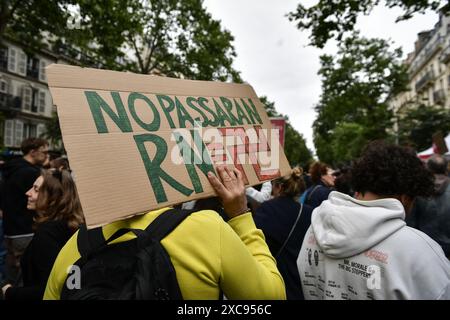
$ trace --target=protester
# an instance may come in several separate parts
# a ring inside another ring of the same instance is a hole
[[[67,170],[58,170],[52,169],[44,172],[37,178],[32,187],[26,194],[28,198],[27,208],[36,212],[34,228],[36,232],[32,240],[23,255],[21,264],[24,286],[18,287],[7,284],[2,289],[6,300],[41,300],[54,262],[60,250],[77,229],[84,219],[75,184]]]
[[[208,174],[208,179],[222,202],[224,210],[230,219],[226,223],[215,211],[205,210],[192,213],[173,231],[161,241],[172,261],[183,299],[218,299],[222,293],[229,299],[285,299],[285,289],[283,279],[277,269],[275,260],[270,253],[261,230],[256,228],[252,216],[247,207],[244,184],[241,172],[236,169],[232,170],[219,166],[217,170],[220,180],[213,173]],[[67,242],[61,251],[54,265],[47,284],[44,299],[59,299],[64,286],[66,286],[67,270],[81,257],[77,248],[78,233]],[[106,239],[121,228],[145,229],[153,220],[169,208],[164,208],[103,226],[103,234]],[[116,241],[125,241],[133,238],[132,234],[127,233]]]
[[[257,210],[254,217],[256,226],[262,230],[266,238],[267,243],[271,252],[277,260],[277,266],[285,281],[287,299],[303,299],[301,284],[296,262],[304,236],[311,223],[311,218],[312,208],[307,205],[301,205],[297,200],[299,196],[305,189],[305,184],[302,177],[302,170],[298,168],[294,168],[289,175],[273,181],[273,189],[274,199],[264,202]]]
[[[272,185],[271,181],[267,181],[262,184],[260,190],[257,189],[253,187],[250,187],[246,188],[246,193],[249,205],[249,206],[252,210],[252,212],[255,212],[260,205],[266,201],[270,200],[272,196]]]
[[[439,245],[424,233],[406,226],[404,218],[410,211],[416,196],[430,196],[433,191],[433,178],[412,150],[398,146],[373,141],[365,150],[352,169],[352,181],[356,193],[355,198],[335,191],[313,212],[311,225],[305,237],[297,262],[302,282],[303,292],[307,299],[450,299],[450,265]]]
[[[303,168],[303,172],[302,177],[305,183],[306,190],[309,189],[312,185],[311,177],[309,173],[310,168],[312,163],[310,162],[308,162]]]
[[[354,195],[351,184],[351,168],[346,166],[332,172],[335,177],[334,185],[334,189],[339,192],[352,196]]]
[[[261,187],[261,190],[258,191],[258,190],[252,187],[250,187],[246,188],[246,195],[261,204],[266,201],[270,200],[272,192],[272,184],[269,180],[268,182],[263,183]]]
[[[310,170],[309,172],[311,177],[312,185],[309,189],[308,188],[302,196],[301,202],[305,204],[310,205],[313,209],[319,206],[323,201],[327,199],[334,185],[335,176],[333,175],[333,171],[330,167],[325,164],[321,162],[315,162],[310,166]]]
[[[5,281],[17,285],[21,285],[20,268],[20,259],[24,251],[33,237],[33,233],[32,228],[34,211],[27,209],[27,197],[25,194],[32,186],[34,182],[40,175],[40,168],[48,159],[48,144],[46,140],[35,138],[28,138],[22,142],[21,149],[24,155],[23,158],[15,159],[5,164],[3,171],[4,175],[4,180],[1,190],[1,202],[3,213],[3,226],[5,241],[5,245],[7,252],[5,267]]]
[[[429,198],[424,198],[420,197],[416,200],[415,205],[411,214],[406,220],[408,225],[424,232],[439,244],[442,248],[446,256],[450,259],[450,179],[448,176],[448,162],[442,155],[435,155],[427,160],[427,167],[434,176],[434,194]]]
[[[65,157],[59,157],[50,161],[50,168],[53,168],[59,170],[70,170],[68,159]]]

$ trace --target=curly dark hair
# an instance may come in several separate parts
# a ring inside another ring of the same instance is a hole
[[[419,196],[427,197],[433,195],[434,185],[433,175],[428,171],[412,149],[379,141],[374,141],[365,148],[361,157],[355,161],[352,171],[352,184],[355,191],[363,193],[370,192],[380,196],[385,196],[406,195],[412,198]]]

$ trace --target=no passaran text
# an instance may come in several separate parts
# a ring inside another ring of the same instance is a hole
[[[217,98],[191,97],[186,97],[185,102],[182,102],[183,99],[175,96],[173,98],[166,95],[156,94],[155,97],[158,103],[154,103],[148,96],[141,93],[133,92],[128,94],[126,104],[118,92],[110,92],[115,107],[115,111],[96,91],[84,91],[85,95],[95,122],[98,134],[109,132],[105,122],[103,113],[106,113],[123,132],[133,132],[132,126],[129,118],[125,110],[125,105],[128,107],[129,113],[136,123],[142,128],[147,131],[153,132],[159,130],[161,125],[161,113],[166,118],[170,128],[185,128],[189,126],[194,127],[196,123],[200,123],[202,127],[220,127],[241,125],[248,124],[262,124],[261,118],[254,103],[251,98],[231,98],[221,97]],[[142,102],[152,113],[152,118],[150,122],[145,122],[139,115],[137,111],[137,100],[142,108]]]

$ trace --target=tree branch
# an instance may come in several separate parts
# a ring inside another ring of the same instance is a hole
[[[136,56],[138,60],[140,70],[140,74],[141,73],[145,74],[144,65],[140,52],[140,51],[137,46],[135,39],[130,35],[129,38],[130,41],[133,45],[133,47],[135,51]]]

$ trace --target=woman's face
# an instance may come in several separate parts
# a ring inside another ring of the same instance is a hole
[[[333,174],[333,170],[330,168],[327,169],[327,174],[322,176],[322,180],[328,187],[332,187],[334,186],[335,178],[336,178]]]
[[[31,210],[35,210],[36,208],[36,202],[39,194],[39,190],[43,182],[43,177],[41,176],[39,176],[36,180],[33,185],[26,193],[27,197],[28,197],[27,208],[27,209]]]

